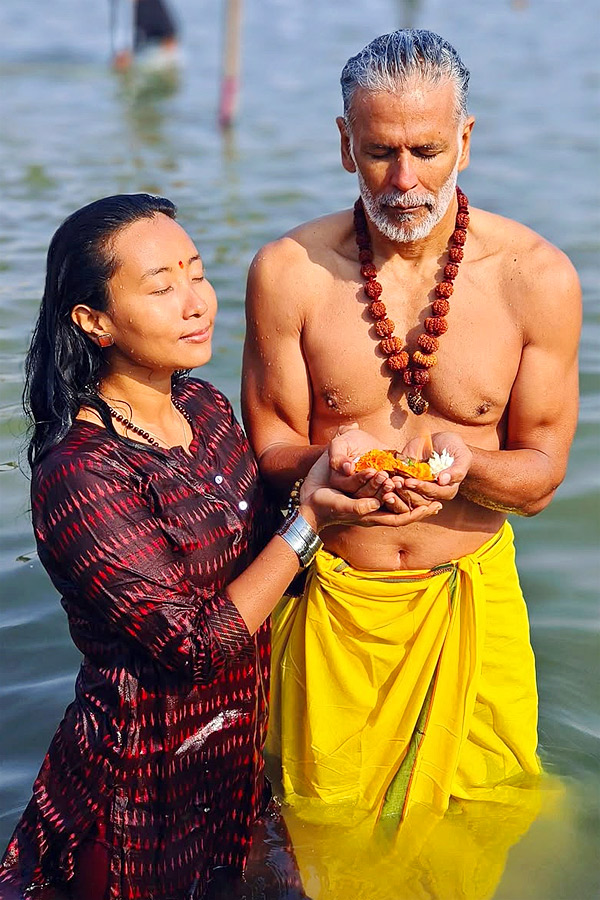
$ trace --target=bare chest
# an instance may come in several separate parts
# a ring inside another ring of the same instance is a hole
[[[407,407],[407,388],[400,373],[392,373],[387,365],[361,283],[341,281],[326,295],[314,300],[303,334],[303,347],[309,370],[313,397],[313,440],[325,439],[340,425],[353,420],[382,437],[400,431],[410,437],[418,425]],[[468,433],[473,429],[490,435],[483,443],[493,446],[498,444],[498,433],[518,369],[522,348],[521,334],[510,304],[483,274],[474,270],[458,278],[448,317],[448,331],[440,337],[436,364],[430,371],[431,381],[422,391],[430,405],[428,412],[418,419],[420,429],[435,431],[451,428]],[[386,286],[383,278],[384,291],[381,297],[395,326],[394,332],[409,353],[415,350],[433,299],[433,286],[392,284]]]

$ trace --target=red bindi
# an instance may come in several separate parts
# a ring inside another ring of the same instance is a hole
[[[182,270],[184,268],[184,264],[183,261],[180,260],[179,262],[179,266]]]

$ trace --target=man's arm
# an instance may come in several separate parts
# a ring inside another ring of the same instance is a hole
[[[259,251],[249,270],[246,301],[246,327],[242,379],[242,416],[248,436],[258,458],[261,472],[273,484],[286,493],[297,478],[305,476],[325,447],[310,444],[311,389],[308,371],[302,351],[302,329],[305,313],[303,286],[307,280],[301,277],[304,249],[293,239],[285,237]]]
[[[578,377],[577,352],[581,321],[581,294],[577,276],[570,262],[559,250],[545,243],[530,256],[528,282],[512,289],[522,291],[519,306],[523,311],[524,345],[519,368],[511,393],[508,409],[506,438],[502,450],[491,451],[469,446],[472,456],[467,472],[460,466],[455,474],[451,468],[439,477],[439,484],[422,493],[440,500],[448,499],[451,491],[458,492],[479,505],[525,516],[535,515],[548,505],[565,475],[569,451],[576,427],[578,406]],[[434,447],[439,451],[446,445],[452,453],[451,440],[457,441],[456,451],[459,458],[461,438],[446,432],[433,436]],[[416,486],[414,482],[406,480],[406,487]]]

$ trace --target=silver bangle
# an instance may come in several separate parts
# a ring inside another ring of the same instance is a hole
[[[296,554],[302,568],[308,566],[323,543],[316,532],[297,510],[286,518],[283,524],[276,533],[281,536]]]

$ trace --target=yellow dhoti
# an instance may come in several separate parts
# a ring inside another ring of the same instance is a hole
[[[302,597],[284,599],[274,614],[271,710],[266,752],[268,774],[276,790],[299,818],[317,823],[340,822],[350,826],[371,816],[398,824],[419,804],[440,815],[447,809],[450,798],[510,801],[510,791],[523,775],[539,774],[537,755],[537,699],[533,653],[530,644],[527,614],[516,571],[512,528],[507,524],[475,553],[427,571],[358,571],[328,552],[319,551]]]

